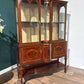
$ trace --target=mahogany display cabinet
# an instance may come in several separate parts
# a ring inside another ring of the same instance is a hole
[[[17,55],[17,64],[18,74],[21,79],[21,84],[23,84],[23,80],[22,79],[26,76],[34,74],[42,73],[43,72],[47,72],[51,70],[55,69],[60,66],[60,68],[63,64],[59,62],[59,58],[64,57],[65,62],[64,67],[65,68],[64,70],[66,73],[67,61],[67,49],[66,32],[66,25],[67,7],[67,3],[66,1],[52,0],[16,0],[17,5],[16,12],[16,21],[17,39],[16,47]]]

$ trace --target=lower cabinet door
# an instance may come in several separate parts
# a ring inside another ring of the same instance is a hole
[[[21,55],[22,59],[22,63],[23,65],[28,64],[34,64],[39,63],[43,60],[42,59],[41,49],[42,51],[41,46],[30,46],[28,47],[23,47],[22,50],[22,57]]]
[[[52,59],[62,57],[66,55],[66,42],[62,42],[58,43],[52,44]]]

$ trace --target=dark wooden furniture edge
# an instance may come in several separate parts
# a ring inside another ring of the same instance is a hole
[[[22,72],[23,77],[29,76],[30,75],[42,73],[52,71],[50,70],[55,70],[56,68],[64,66],[65,65],[59,62],[57,61],[59,60],[57,60],[47,63],[40,64],[33,66],[21,68],[23,69],[19,71],[21,72],[18,73]]]
[[[44,45],[44,43],[47,44],[44,42],[40,43],[33,43],[31,44],[33,45],[29,45],[32,43],[20,43],[16,43],[16,45],[19,49],[21,47],[25,47],[36,45]],[[68,42],[63,40],[58,41],[60,40],[56,41],[48,42],[48,43],[49,44],[56,43]]]

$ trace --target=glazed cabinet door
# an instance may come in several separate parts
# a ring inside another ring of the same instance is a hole
[[[49,35],[50,29],[49,31],[50,19],[50,1],[48,0],[41,0],[41,8],[40,6],[41,12],[41,41],[49,41]]]
[[[65,25],[65,18],[66,20],[65,15],[65,8],[64,4],[59,4],[53,1],[52,4],[52,25],[51,23],[52,27],[52,41],[58,41],[62,40],[62,42],[65,38],[66,26],[65,28],[66,23]]]
[[[26,47],[22,48],[22,55],[21,57],[22,65],[30,64],[28,65],[33,64],[37,64],[41,62],[42,62],[42,47],[40,46],[28,46],[30,47]]]
[[[20,38],[18,38],[20,43],[39,43],[40,41],[40,18],[39,13],[40,15],[40,9],[39,11],[40,7],[40,3],[39,5],[40,1],[38,0],[17,0],[18,2],[17,6],[18,8],[17,12],[18,11],[17,15],[18,13],[17,17],[18,15],[18,23],[17,21],[18,25],[19,35],[18,37]]]
[[[63,4],[61,7],[60,5],[59,16],[59,40],[64,40],[65,38],[66,27],[64,26],[66,25],[65,22],[66,22],[65,19],[66,21],[65,16],[65,6]]]
[[[59,39],[58,36],[59,38],[59,5],[53,2],[52,5],[52,41],[55,41]]]

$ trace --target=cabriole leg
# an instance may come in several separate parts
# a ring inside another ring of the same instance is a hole
[[[58,63],[57,66],[58,68],[59,66],[59,58],[57,58]]]
[[[23,84],[23,79],[22,70],[21,73],[21,84]]]
[[[67,56],[65,56],[65,69],[64,71],[66,74],[67,70]]]

